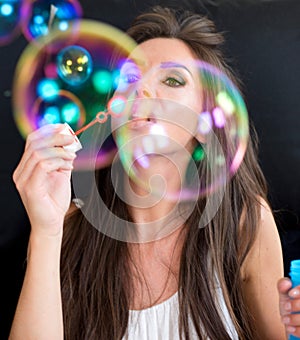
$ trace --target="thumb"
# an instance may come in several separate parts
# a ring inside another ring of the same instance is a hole
[[[284,295],[285,296],[291,288],[292,287],[292,283],[290,279],[286,277],[285,277],[278,280],[277,287],[278,291],[280,295]]]
[[[277,283],[277,287],[279,295],[279,299],[280,313],[282,315],[288,314],[290,309],[289,307],[290,299],[288,293],[292,286],[292,283],[290,279],[288,278],[281,278]]]

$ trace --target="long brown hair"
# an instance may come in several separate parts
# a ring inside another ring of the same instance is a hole
[[[225,340],[230,338],[223,323],[215,297],[215,277],[218,278],[227,308],[240,339],[254,339],[256,335],[255,324],[246,307],[242,291],[241,268],[255,238],[257,225],[260,217],[260,208],[259,197],[266,199],[266,187],[265,180],[258,164],[255,149],[250,139],[244,159],[237,172],[227,185],[221,204],[214,218],[203,229],[198,226],[205,204],[205,200],[200,200],[196,208],[186,222],[187,231],[181,257],[179,278],[180,336],[186,339],[192,339],[189,330],[189,318],[193,323],[199,339]],[[133,293],[129,264],[130,258],[127,243],[113,239],[98,231],[92,226],[78,209],[66,219],[61,258],[61,280],[65,339],[122,339],[128,326],[129,306]],[[216,33],[214,23],[201,15],[159,7],[155,7],[150,11],[137,17],[128,31],[129,35],[138,43],[157,37],[175,38],[184,41],[200,59],[221,69],[233,82],[238,83],[223,58],[220,47],[223,42],[222,34]],[[126,220],[131,220],[127,207],[114,193],[110,177],[110,167],[96,171],[96,177],[99,184],[98,189],[107,206],[116,214]],[[112,221],[104,214],[99,221],[109,228]]]

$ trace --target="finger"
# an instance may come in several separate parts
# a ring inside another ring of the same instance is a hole
[[[292,307],[291,304],[291,300],[288,294],[289,291],[292,285],[291,280],[287,278],[283,278],[279,280],[277,284],[277,288],[279,293],[279,301],[280,313],[281,315],[285,315],[291,312]]]
[[[61,159],[51,159],[38,163],[34,170],[25,187],[19,189],[20,194],[26,208],[31,207],[28,211],[32,209],[35,205],[38,206],[44,198],[51,194],[51,190],[54,193],[61,188],[62,182],[69,183],[70,182],[72,166],[69,161],[65,161]],[[59,187],[49,187],[49,183],[53,183],[53,185],[59,185]]]
[[[289,290],[288,294],[291,298],[295,299],[299,299],[300,297],[300,286],[297,286],[293,288],[294,289]]]
[[[291,312],[296,313],[300,313],[300,298],[292,298],[290,299],[291,307]],[[299,325],[300,327],[300,322]]]
[[[292,283],[290,279],[286,277],[285,277],[278,280],[277,285],[278,290],[279,294],[285,296],[291,288],[292,287]]]
[[[47,124],[36,130],[32,132],[28,135],[26,139],[25,150],[27,149],[28,145],[29,145],[36,140],[41,138],[45,138],[47,136],[52,135],[56,133],[59,133],[64,128],[64,124]]]
[[[49,147],[58,146],[64,146],[69,145],[73,143],[75,139],[72,135],[68,135],[59,133],[59,131],[63,129],[65,125],[57,124],[57,126],[51,125],[51,129],[47,126],[33,132],[27,137],[26,144],[23,156],[21,161],[27,158],[25,157],[30,157],[33,150]],[[41,130],[47,127],[46,132]]]
[[[287,333],[293,335],[298,338],[299,337],[300,339],[300,327],[290,326],[286,326],[286,329]]]
[[[60,158],[66,160],[73,160],[76,158],[76,154],[61,147],[54,147],[50,148],[44,149],[39,149],[35,150],[31,153],[28,152],[22,159],[13,176],[15,183],[21,179],[23,182],[27,180],[36,164],[41,161],[48,159],[55,158]]]
[[[51,157],[53,158],[48,158],[40,160],[38,162],[30,160],[27,163],[24,167],[23,171],[21,172],[19,177],[15,179],[15,181],[17,188],[22,190],[23,187],[26,186],[31,177],[33,172],[36,168],[40,168],[40,171],[50,172],[56,170],[60,169],[63,170],[73,170],[73,159],[65,159],[58,157]],[[57,162],[59,167],[61,168],[56,168],[56,167]]]
[[[300,327],[300,314],[294,313],[295,314],[290,314],[286,316],[283,317],[283,323],[290,326],[296,326]]]
[[[61,147],[66,146],[71,144],[75,141],[75,137],[71,135],[59,133],[53,133],[53,134],[41,137],[29,142],[26,151],[29,153],[35,150],[39,149],[52,147],[56,147],[60,146]]]
[[[48,176],[56,172],[64,172],[69,177],[73,168],[72,162],[70,161],[66,161],[60,158],[52,158],[54,159],[50,159],[44,160],[38,163],[34,169],[33,168],[32,174],[28,180],[28,187],[30,187],[29,191],[31,190],[35,191],[36,190],[48,180]]]
[[[74,137],[69,135],[61,134],[53,134],[46,137],[41,138],[37,138],[33,141],[28,144],[26,149],[14,174],[15,178],[18,178],[20,174],[23,170],[25,165],[33,156],[33,154],[37,152],[37,150],[56,147],[57,146],[61,146],[61,147],[69,145],[73,143],[74,141]],[[69,156],[66,156],[67,159],[69,159]]]
[[[22,192],[26,191],[27,186],[29,189],[33,173],[37,168],[40,171],[45,171],[45,175],[52,171],[58,170],[62,171],[64,170],[69,171],[73,171],[73,160],[65,160],[62,158],[56,158],[52,158],[44,159],[38,162],[32,162],[32,161],[27,163],[28,168],[25,168],[20,174],[20,178],[14,178],[17,190],[22,194]]]

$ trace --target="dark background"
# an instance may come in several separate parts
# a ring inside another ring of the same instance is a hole
[[[287,276],[290,260],[300,258],[300,175],[300,0],[235,0],[179,1],[121,0],[81,0],[84,17],[103,21],[125,30],[137,14],[151,5],[156,4],[187,8],[207,15],[215,21],[219,29],[225,33],[226,43],[224,47],[225,53],[233,68],[237,70],[244,84],[243,90],[250,117],[256,127],[260,142],[259,159],[269,185],[269,198],[273,209],[283,245],[285,272]],[[0,339],[7,339],[24,274],[27,243],[30,227],[24,210],[12,180],[12,174],[22,154],[24,142],[16,127],[12,116],[11,99],[12,81],[16,64],[27,42],[22,35],[0,49],[0,145],[1,149],[0,174],[0,296]]]

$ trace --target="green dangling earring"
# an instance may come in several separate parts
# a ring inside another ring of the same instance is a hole
[[[199,162],[203,160],[204,160],[205,156],[205,152],[201,144],[199,142],[196,147],[195,147],[193,152],[192,154],[192,158],[195,162]]]

